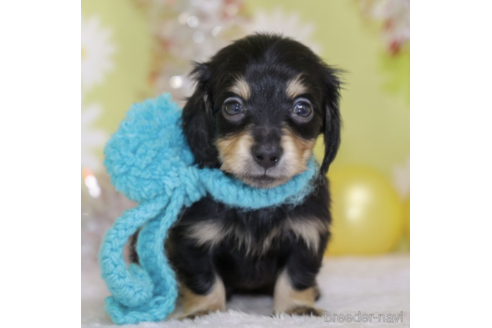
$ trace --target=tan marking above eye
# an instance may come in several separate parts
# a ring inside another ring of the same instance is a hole
[[[236,94],[245,100],[249,99],[251,95],[251,91],[249,85],[243,77],[240,77],[236,79],[234,83],[229,90],[230,91]]]
[[[295,77],[295,78],[290,80],[287,84],[286,92],[287,96],[291,99],[294,99],[299,96],[308,92],[308,88],[307,87],[303,82],[301,73]]]

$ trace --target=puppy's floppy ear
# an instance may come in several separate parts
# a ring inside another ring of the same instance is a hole
[[[213,114],[211,99],[212,99],[210,78],[211,73],[207,64],[200,64],[196,63],[191,75],[197,82],[194,94],[188,100],[183,110],[183,130],[189,145],[195,157],[195,162],[202,167],[214,167],[218,165],[218,153],[214,144],[214,138],[215,124]]]
[[[327,67],[325,67],[324,75],[325,99],[325,111],[323,129],[325,148],[324,158],[321,167],[321,173],[326,174],[332,161],[333,161],[337,153],[340,144],[341,122],[339,110],[340,88],[341,83],[338,75],[340,71]]]

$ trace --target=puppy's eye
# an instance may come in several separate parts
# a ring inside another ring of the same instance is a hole
[[[293,109],[293,113],[297,116],[298,116],[304,120],[310,118],[313,113],[313,108],[310,102],[306,99],[299,99],[295,104]]]
[[[223,105],[222,110],[225,116],[230,117],[239,115],[244,113],[244,110],[242,102],[239,98],[229,98],[227,99],[226,99]]]

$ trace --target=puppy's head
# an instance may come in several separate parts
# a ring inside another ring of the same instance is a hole
[[[265,35],[257,34],[237,41],[219,51],[209,62],[196,65],[192,73],[197,82],[196,90],[185,106],[183,112],[183,129],[198,164],[208,167],[217,167],[254,187],[271,188],[284,183],[305,170],[317,137],[320,133],[324,133],[325,155],[321,168],[322,174],[326,172],[338,149],[340,141],[339,93],[340,83],[335,70],[329,67],[308,48],[296,41],[276,35]]]

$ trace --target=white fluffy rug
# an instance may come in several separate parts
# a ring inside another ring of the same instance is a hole
[[[369,258],[327,258],[317,280],[322,294],[316,306],[321,309],[327,310],[330,316],[325,318],[313,317],[288,316],[270,317],[272,298],[266,297],[235,296],[228,304],[229,311],[225,313],[217,313],[192,320],[177,321],[173,320],[159,323],[146,323],[138,325],[130,325],[124,327],[155,328],[174,328],[195,327],[232,328],[280,327],[284,328],[297,327],[327,327],[331,326],[344,327],[408,327],[410,322],[410,259],[408,255],[388,255],[388,256]],[[82,275],[82,328],[99,327],[104,328],[115,327],[105,313],[103,307],[103,300],[108,293],[96,269],[83,268]],[[355,316],[355,322],[347,322],[347,314]],[[388,314],[399,322],[388,322]]]

